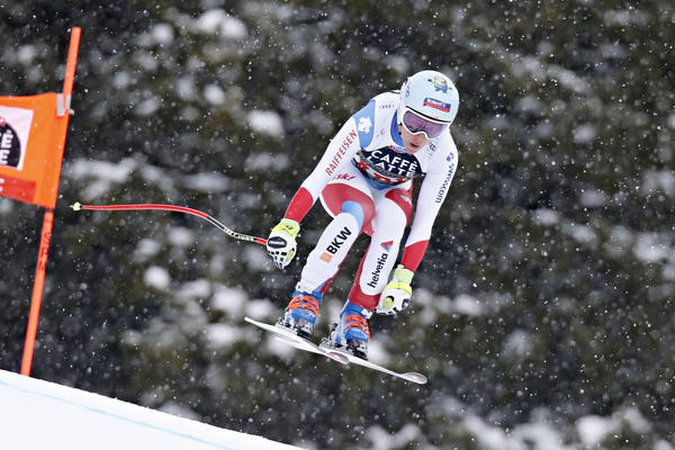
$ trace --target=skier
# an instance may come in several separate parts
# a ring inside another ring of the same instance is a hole
[[[267,251],[279,268],[285,268],[296,255],[296,241],[301,222],[318,198],[333,219],[324,231],[308,257],[293,295],[279,323],[308,339],[313,333],[323,296],[356,239],[362,231],[371,237],[370,244],[362,258],[352,288],[330,335],[330,345],[367,360],[367,347],[370,337],[368,321],[374,311],[381,314],[396,314],[408,306],[412,295],[411,282],[426,250],[434,221],[447,193],[458,164],[458,153],[448,128],[456,116],[459,104],[458,92],[450,79],[439,71],[425,70],[410,76],[403,84],[400,91],[390,91],[377,95],[347,121],[330,142],[322,158],[294,195],[282,219],[272,230],[268,238]],[[424,175],[417,199],[414,216],[400,263],[394,268],[406,225],[410,222],[413,209],[412,195],[413,178]]]

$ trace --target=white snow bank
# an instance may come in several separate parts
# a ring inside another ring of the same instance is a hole
[[[487,450],[501,450],[505,449],[514,450],[523,450],[527,449],[540,450],[570,450],[573,448],[564,444],[564,438],[554,426],[550,424],[542,422],[532,423],[520,425],[509,431],[502,430],[501,428],[492,426],[486,423],[480,418],[476,416],[470,415],[464,419],[463,424],[469,433],[473,435],[480,447]]]
[[[595,447],[602,444],[603,439],[613,433],[618,433],[622,427],[627,426],[633,431],[642,434],[651,431],[651,426],[646,418],[635,408],[625,408],[617,411],[609,417],[604,417],[591,415],[580,418],[576,424],[577,431],[585,448]]]
[[[144,283],[148,286],[160,290],[167,290],[170,286],[171,278],[168,272],[165,268],[159,266],[153,265],[146,270],[144,274]]]
[[[268,111],[254,110],[249,112],[247,118],[249,126],[257,133],[264,134],[275,137],[282,137],[284,133],[283,121],[279,115],[273,111]]]
[[[246,25],[239,19],[228,14],[224,10],[218,9],[212,9],[204,13],[193,22],[192,28],[196,31],[208,34],[218,34],[226,39],[241,40],[247,37],[248,33]]]
[[[164,450],[245,449],[291,449],[296,447],[274,442],[261,437],[231,431],[76,389],[0,370],[0,421],[2,428],[0,435],[0,448],[5,449],[25,448],[29,449],[72,450],[84,449],[111,450],[143,448],[160,448]]]

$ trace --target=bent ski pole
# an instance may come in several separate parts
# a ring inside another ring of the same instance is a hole
[[[105,205],[83,205],[79,201],[70,206],[75,211],[85,210],[102,211],[119,211],[142,210],[159,210],[184,213],[199,217],[207,221],[220,230],[232,238],[244,241],[257,243],[264,246],[267,244],[267,240],[263,238],[239,233],[229,228],[213,217],[201,211],[191,208],[179,206],[163,204],[127,204]]]

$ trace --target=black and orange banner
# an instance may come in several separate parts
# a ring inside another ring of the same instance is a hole
[[[0,97],[0,196],[53,209],[56,203],[68,124],[68,114],[65,110],[63,94],[48,93],[46,94],[21,97]]]
[[[28,96],[0,97],[0,196],[40,206],[45,208],[29,315],[21,369],[23,375],[29,376],[31,372],[46,273],[48,254],[54,219],[54,210],[58,196],[60,176],[70,113],[70,102],[72,94],[81,32],[80,27],[72,27],[62,93],[50,93]]]

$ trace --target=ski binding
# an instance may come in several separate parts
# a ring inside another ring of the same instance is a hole
[[[387,374],[417,384],[425,384],[429,381],[426,376],[417,372],[408,372],[400,373],[389,369],[383,366],[356,356],[349,352],[343,348],[338,348],[333,346],[329,339],[325,338],[321,343],[321,345],[317,345],[310,341],[299,336],[291,330],[285,327],[278,325],[274,325],[254,320],[248,317],[244,317],[245,321],[262,329],[275,334],[277,339],[298,349],[325,356],[330,359],[346,366],[351,363]]]
[[[264,330],[275,334],[277,339],[298,349],[325,356],[326,357],[343,365],[348,363],[348,358],[340,352],[322,348],[310,341],[299,336],[291,330],[285,327],[257,321],[248,317],[244,317],[245,321]]]

